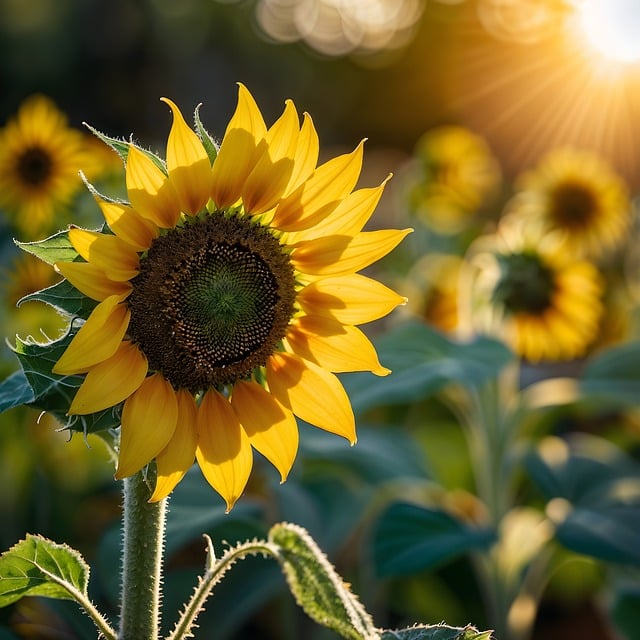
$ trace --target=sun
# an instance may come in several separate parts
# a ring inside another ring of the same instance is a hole
[[[613,61],[625,64],[640,62],[640,3],[636,0],[582,0],[577,7],[579,25],[589,45],[603,56]]]

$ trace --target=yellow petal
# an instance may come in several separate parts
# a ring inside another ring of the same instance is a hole
[[[210,197],[211,185],[211,166],[208,156],[200,139],[197,135],[186,123],[178,107],[170,100],[166,98],[160,98],[171,108],[173,115],[173,123],[168,138],[166,160],[170,180],[178,195],[182,211],[193,215],[202,209]]]
[[[259,159],[244,183],[242,190],[242,198],[245,210],[249,213],[256,214],[262,213],[273,208],[289,183],[294,167],[294,158],[299,135],[299,118],[292,101],[288,100],[282,115],[267,132],[265,137],[258,147],[261,152]]]
[[[355,272],[368,266],[393,250],[412,229],[402,230],[383,230],[367,232],[362,232],[351,238],[343,236],[332,236],[298,243],[292,253],[291,260],[296,269],[304,273],[315,275],[343,275]]]
[[[276,228],[287,231],[296,231],[308,228],[316,224],[334,210],[341,200],[349,194],[357,183],[362,165],[363,141],[353,152],[336,157],[318,167],[307,181],[280,202],[276,208],[272,224]]]
[[[298,242],[333,235],[353,237],[360,232],[373,213],[382,195],[385,186],[391,176],[389,176],[382,184],[374,188],[364,188],[349,194],[336,208],[333,212],[322,221],[313,227],[297,232],[290,233],[287,239],[289,244],[294,244]]]
[[[294,168],[288,184],[285,190],[285,196],[294,191],[311,176],[315,169],[318,161],[319,151],[319,139],[310,115],[305,113],[296,148],[294,159]]]
[[[356,441],[354,417],[347,394],[336,376],[315,364],[288,353],[275,353],[268,359],[266,369],[269,389],[282,404],[292,410],[294,414],[313,425],[346,438],[353,445]]]
[[[161,452],[156,456],[157,476],[155,490],[149,501],[154,502],[158,501],[169,495],[174,488],[182,479],[194,462],[197,443],[197,407],[192,394],[182,388],[176,394],[178,409],[178,419],[174,433],[169,442]]]
[[[353,326],[343,325],[335,320],[318,316],[302,316],[294,321],[287,332],[286,340],[292,350],[304,359],[309,360],[334,373],[360,371],[370,371],[377,375],[383,376],[388,375],[391,371],[380,364],[375,349],[363,332]]]
[[[149,248],[153,240],[159,236],[158,227],[150,221],[140,216],[134,209],[127,205],[121,203],[98,200],[99,206],[108,225],[115,235],[133,247],[135,251],[143,251]]]
[[[198,445],[196,449],[196,457],[203,474],[208,482],[226,500],[227,512],[231,509],[244,490],[252,468],[253,456],[248,436],[242,428],[238,418],[227,400],[216,391],[211,390],[203,397],[198,412]]]
[[[266,136],[266,126],[254,99],[244,85],[239,84],[239,90],[237,107],[228,125],[214,164],[212,172],[212,198],[218,208],[223,209],[232,205],[239,200],[244,182],[256,163],[256,150],[258,143]]]
[[[231,401],[232,406],[250,440],[252,446],[269,460],[281,474],[281,482],[285,481],[295,459],[298,447],[298,428],[294,415],[261,386],[253,382],[246,382],[240,381],[234,385]]]
[[[130,201],[134,209],[142,216],[162,228],[174,228],[180,213],[180,206],[177,193],[168,178],[149,156],[133,145],[129,145],[126,169],[126,185]]]
[[[118,404],[127,398],[139,388],[145,378],[148,368],[147,360],[137,347],[128,341],[121,343],[115,354],[108,359],[94,366],[87,374],[72,402],[68,413],[83,415],[100,411]]]
[[[107,298],[97,305],[53,368],[53,373],[66,375],[75,374],[88,371],[92,366],[109,358],[115,353],[123,338],[129,323],[130,312],[125,304],[121,304],[119,296],[114,295]]]
[[[178,417],[178,403],[172,385],[158,372],[145,379],[137,390],[125,402],[122,413],[119,455],[115,478],[120,479],[134,474],[156,457],[165,447],[171,439],[175,431]]]
[[[139,257],[135,250],[128,243],[115,236],[73,227],[69,232],[69,238],[73,246],[83,258],[103,271],[108,278],[115,281],[127,281],[139,274]]]
[[[358,325],[378,319],[386,315],[399,305],[406,303],[406,299],[381,283],[375,280],[359,274],[353,274],[344,276],[333,277],[320,279],[308,285],[299,292],[297,299],[305,311],[311,315],[320,315],[333,318],[344,324]]]
[[[92,264],[84,262],[61,262],[54,265],[55,269],[61,274],[76,288],[85,295],[95,300],[101,301],[112,295],[118,295],[122,300],[132,291],[132,285],[128,282],[115,282],[109,279],[104,273],[105,272]]]

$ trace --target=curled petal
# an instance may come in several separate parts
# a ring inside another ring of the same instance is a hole
[[[161,228],[174,228],[180,213],[180,205],[177,193],[168,178],[149,156],[133,145],[129,145],[126,169],[126,185],[130,201],[134,209],[143,217],[148,219]]]
[[[320,316],[302,316],[294,321],[290,327],[286,337],[286,341],[294,353],[305,359],[316,363],[323,368],[335,373],[361,371],[370,371],[377,375],[384,376],[389,374],[390,370],[381,365],[374,347],[362,331],[353,326],[343,325],[335,320]]]
[[[87,371],[93,366],[111,357],[117,350],[123,338],[129,323],[130,312],[126,305],[121,304],[119,296],[113,295],[98,304],[53,368],[53,373],[69,375]]]
[[[259,143],[266,135],[266,126],[254,99],[244,85],[239,84],[238,105],[228,125],[213,167],[213,177],[212,198],[218,208],[223,209],[235,204],[240,198],[244,183],[257,161],[256,150]]]
[[[90,263],[84,262],[61,262],[54,265],[55,269],[83,294],[94,300],[101,301],[112,295],[117,295],[121,300],[127,297],[132,289],[132,285],[128,282],[121,281],[116,282],[108,278],[105,274],[103,270]]]
[[[268,388],[284,406],[290,408],[294,414],[313,425],[346,438],[352,444],[356,443],[355,422],[350,403],[346,393],[336,376],[309,361],[305,361],[295,355],[287,353],[275,353],[269,359],[266,364]]]
[[[125,204],[121,203],[98,200],[99,206],[108,225],[115,235],[133,247],[135,251],[143,251],[149,248],[152,242],[158,235],[158,227],[150,221],[142,217],[132,208]]]
[[[386,315],[398,306],[406,303],[406,299],[381,283],[375,280],[359,274],[347,275],[320,279],[306,286],[298,295],[298,301],[306,312],[310,315],[320,315],[333,318],[344,324],[358,325],[378,319]]]
[[[253,456],[249,438],[241,426],[238,418],[227,400],[216,391],[210,390],[203,398],[199,407],[197,420],[198,428],[198,445],[196,449],[196,457],[203,474],[208,482],[226,500],[227,512],[231,509],[244,490],[252,468]]]
[[[298,449],[298,430],[295,418],[291,411],[283,406],[269,393],[261,386],[253,382],[240,381],[234,385],[231,405],[249,438],[251,445],[263,455],[277,468],[281,475],[281,481],[284,482],[293,464]]]
[[[115,236],[73,227],[69,232],[69,238],[73,246],[83,258],[103,271],[108,278],[115,281],[127,281],[139,274],[139,257],[135,250],[126,242]]]
[[[183,211],[190,214],[195,214],[203,208],[210,196],[212,178],[211,173],[211,165],[205,149],[199,137],[186,123],[178,107],[170,100],[166,98],[161,98],[171,108],[173,115],[173,124],[168,137],[166,162],[170,180],[176,191]]]
[[[159,454],[169,442],[175,431],[178,417],[178,404],[172,385],[160,374],[156,373],[146,378],[137,390],[125,402],[122,413],[120,447],[115,478],[120,479],[134,474]]]
[[[94,413],[116,405],[126,399],[140,387],[148,371],[148,364],[146,359],[139,349],[129,341],[121,343],[114,355],[91,368],[76,394],[72,402],[68,413],[82,415]]]
[[[174,488],[182,479],[194,462],[197,443],[197,407],[192,394],[182,388],[176,394],[178,409],[178,417],[176,427],[171,439],[165,447],[156,457],[157,475],[155,490],[149,501],[154,502],[158,501],[169,495]]]

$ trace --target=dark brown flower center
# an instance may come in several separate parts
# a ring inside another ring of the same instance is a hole
[[[20,178],[27,185],[33,187],[37,187],[47,181],[51,174],[52,170],[52,161],[50,156],[46,151],[39,147],[29,147],[17,158],[17,171]]]
[[[538,314],[549,308],[555,285],[552,270],[542,260],[539,256],[533,253],[514,253],[500,256],[498,260],[500,268],[500,276],[493,292],[493,301],[503,305],[506,311],[512,313],[525,312]]]
[[[293,270],[287,255],[278,241],[268,230],[245,219],[217,213],[202,219],[197,219],[171,231],[154,241],[147,255],[141,259],[141,273],[132,280],[133,290],[127,301],[131,311],[129,334],[148,358],[151,369],[161,372],[177,389],[186,388],[193,392],[232,383],[249,376],[254,369],[263,365],[282,339],[294,311],[295,289]]]
[[[551,195],[551,207],[550,214],[552,219],[561,226],[573,229],[588,226],[597,212],[597,203],[592,191],[582,184],[567,182],[556,187]]]

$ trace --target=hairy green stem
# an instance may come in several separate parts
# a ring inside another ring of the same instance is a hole
[[[159,614],[161,571],[166,509],[166,499],[156,503],[149,503],[154,470],[150,470],[147,476],[141,472],[124,479],[123,530],[123,565],[119,640],[157,640],[159,631]]]

